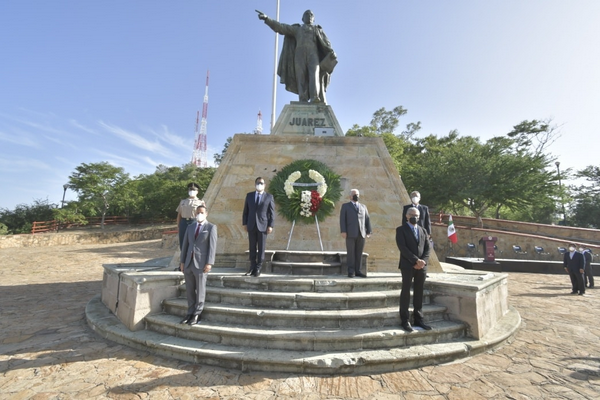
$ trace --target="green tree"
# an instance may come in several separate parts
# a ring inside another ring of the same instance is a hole
[[[589,166],[584,169],[579,171],[574,175],[578,178],[583,178],[589,183],[586,185],[581,185],[578,187],[574,187],[570,190],[575,194],[570,217],[570,221],[573,225],[585,228],[591,228],[600,229],[600,167],[596,166]]]
[[[214,154],[214,158],[215,164],[217,166],[221,163],[224,158],[229,147],[232,141],[232,137],[227,137],[226,142],[222,151],[220,154]]]
[[[215,168],[199,168],[190,162],[180,167],[170,167],[162,165],[158,166],[153,174],[137,176],[135,180],[137,193],[140,199],[138,211],[143,218],[163,218],[174,219],[177,214],[175,211],[181,199],[187,197],[187,185],[191,182],[197,183],[200,187],[198,197],[202,198],[210,183],[216,170]]]
[[[13,234],[26,233],[30,233],[34,221],[49,221],[53,219],[53,211],[58,205],[49,202],[48,199],[35,199],[32,205],[22,204],[17,205],[13,210],[5,209],[7,208],[0,209],[0,223],[4,224],[7,228],[7,232]]]
[[[80,207],[89,215],[93,216],[98,215],[102,215],[101,226],[104,230],[104,220],[111,204],[114,200],[116,206],[122,206],[127,190],[127,184],[130,180],[129,175],[120,167],[113,166],[107,162],[101,162],[87,164],[82,162],[69,177],[69,184],[71,189],[78,193],[78,202]]]

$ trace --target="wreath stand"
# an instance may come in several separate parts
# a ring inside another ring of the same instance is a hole
[[[323,251],[323,247],[318,220],[316,213],[315,216],[315,222],[317,230],[320,245],[321,251]],[[301,187],[318,186],[322,184],[320,183],[315,183],[294,183],[291,185]],[[292,225],[289,236],[286,248],[286,250],[289,250],[289,248],[291,241],[292,236],[295,225],[296,220],[294,219],[292,223]]]

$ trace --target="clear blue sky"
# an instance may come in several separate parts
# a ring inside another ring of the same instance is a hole
[[[255,8],[274,18],[276,0],[197,1],[121,0],[86,1],[76,0],[5,0],[0,3],[0,207],[10,208],[42,198],[59,204],[69,176],[79,164],[106,161],[123,168],[132,175],[153,173],[157,164],[181,165],[191,160],[196,112],[202,108],[206,71],[211,70],[207,129],[210,162],[214,152],[220,152],[228,136],[254,130],[259,109],[263,113],[264,133],[269,133],[273,68],[274,33],[257,18]],[[524,120],[552,118],[561,128],[562,137],[549,148],[564,168],[581,169],[588,165],[598,165],[599,146],[600,74],[600,1],[522,0],[461,1],[347,0],[309,1],[281,0],[281,22],[298,23],[304,10],[311,9],[331,41],[339,60],[326,96],[344,130],[369,123],[374,110],[402,105],[409,111],[400,124],[422,121],[421,137],[428,134],[445,135],[452,130],[484,140],[509,132],[513,126]],[[277,87],[277,112],[297,97]],[[76,198],[67,190],[67,200]]]

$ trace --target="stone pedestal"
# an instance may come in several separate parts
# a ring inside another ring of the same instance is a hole
[[[402,182],[395,165],[382,139],[365,137],[314,136],[286,134],[268,135],[254,135],[236,134],[232,141],[204,196],[209,210],[209,220],[218,226],[217,267],[232,266],[247,268],[248,261],[245,252],[248,248],[247,233],[242,225],[242,212],[246,193],[254,191],[254,179],[259,176],[264,178],[268,186],[271,178],[282,168],[295,160],[304,159],[313,159],[324,163],[337,174],[341,176],[342,198],[335,206],[336,210],[332,216],[323,221],[319,221],[324,251],[345,251],[345,242],[340,235],[339,220],[339,211],[343,202],[347,203],[351,188],[358,188],[361,193],[361,200],[368,208],[374,233],[366,242],[364,251],[369,254],[369,271],[398,271],[399,252],[395,240],[395,228],[402,224],[403,205],[410,203],[409,196]],[[314,225],[296,224],[289,250],[300,250],[311,251],[320,250],[319,242]],[[291,226],[290,222],[277,214],[274,230],[267,238],[266,250],[285,250]],[[429,272],[443,271],[434,252],[430,259]]]
[[[325,104],[317,104],[298,102],[292,102],[289,104],[285,105],[273,129],[272,135],[297,135],[320,136],[344,136],[344,133],[331,107]]]

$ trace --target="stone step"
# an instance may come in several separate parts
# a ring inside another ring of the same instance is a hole
[[[319,293],[311,292],[296,293],[286,292],[269,292],[213,287],[207,286],[206,302],[214,304],[228,304],[261,307],[293,309],[318,310],[335,309],[353,309],[376,308],[392,306],[399,306],[400,290],[395,290],[372,292],[352,292],[348,293],[332,292],[323,292]],[[429,304],[431,291],[424,290],[423,304]],[[185,284],[179,288],[180,297],[185,298],[186,294]]]
[[[282,261],[271,261],[270,266],[270,273],[286,275],[333,275],[335,274],[340,275],[343,273],[342,268],[342,263],[338,261],[336,262],[304,262]]]
[[[482,353],[500,345],[513,337],[520,324],[520,314],[512,307],[485,336],[478,340],[465,338],[439,343],[378,350],[331,351],[327,350],[314,351],[273,350],[243,346],[230,346],[176,337],[146,330],[134,332],[127,329],[103,303],[99,295],[90,300],[85,311],[87,321],[92,329],[106,339],[144,351],[149,351],[154,355],[173,358],[187,362],[240,370],[245,372],[252,371],[324,375],[357,374],[363,375],[404,370],[445,363]]]
[[[389,328],[376,328],[370,327],[346,329],[325,329],[319,330],[291,328],[270,328],[220,324],[203,319],[200,324],[192,326],[180,324],[181,317],[167,314],[156,314],[145,317],[146,329],[171,336],[204,342],[216,343],[231,346],[242,346],[258,348],[303,351],[348,351],[353,350],[395,348],[446,342],[465,336],[465,324],[449,321],[437,321],[432,324],[432,330],[428,331],[417,328],[415,332],[408,333],[399,327]]]
[[[206,303],[202,316],[204,320],[217,323],[232,324],[239,326],[266,327],[298,328],[331,329],[378,328],[386,326],[399,326],[399,306],[350,310],[317,310],[277,309],[242,306],[223,305]],[[187,302],[184,298],[163,300],[163,308],[166,313],[182,317],[186,315],[187,309]],[[440,321],[445,319],[446,308],[442,306],[430,305],[423,305],[424,321],[429,322]]]
[[[314,263],[323,262],[327,263],[336,262],[340,262],[341,257],[339,252],[315,251],[302,251],[280,250],[274,250],[271,261],[282,262],[303,262]]]
[[[376,277],[360,278],[351,278],[338,276],[296,276],[262,273],[260,277],[244,276],[247,271],[239,268],[225,270],[221,269],[218,274],[210,273],[207,279],[207,286],[233,288],[257,291],[288,292],[314,292],[318,293],[333,292],[341,292],[345,293],[356,292],[375,292],[395,290],[401,290],[402,279],[400,273],[378,273]]]

